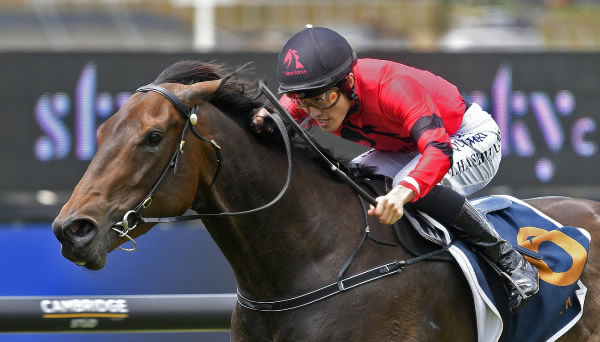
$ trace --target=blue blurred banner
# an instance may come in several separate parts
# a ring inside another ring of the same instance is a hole
[[[60,255],[60,245],[54,236],[49,224],[10,225],[0,223],[0,252],[4,261],[0,266],[0,274],[4,274],[0,287],[0,296],[74,295],[147,294],[233,293],[237,290],[231,269],[204,227],[195,228],[191,226],[161,225],[156,226],[147,234],[137,239],[139,247],[136,252],[127,252],[116,250],[109,255],[106,267],[99,271],[91,271],[77,266]]]
[[[133,294],[171,294],[236,293],[236,284],[231,269],[206,230],[200,225],[159,225],[147,234],[137,239],[139,247],[137,251],[130,253],[117,250],[109,255],[106,267],[99,271],[92,271],[79,267],[62,257],[59,245],[48,224],[0,224],[0,257],[3,261],[0,265],[0,296],[124,295]],[[85,334],[0,334],[0,341],[101,341],[164,341],[167,337],[171,341],[229,341],[228,332],[215,333],[190,333],[166,334]]]

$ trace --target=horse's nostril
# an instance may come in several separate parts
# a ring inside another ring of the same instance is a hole
[[[97,229],[96,225],[92,222],[88,220],[79,219],[74,221],[64,228],[66,233],[65,235],[69,237],[72,242],[78,244],[86,244],[90,242],[94,237],[96,235]]]
[[[86,235],[86,231],[90,229],[89,228],[85,228],[89,226],[87,222],[79,220],[72,223],[69,227],[70,233],[75,236],[84,236]]]

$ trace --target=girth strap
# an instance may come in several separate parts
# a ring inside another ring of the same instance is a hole
[[[249,309],[260,311],[285,311],[295,309],[318,301],[337,294],[341,292],[361,285],[368,282],[400,272],[404,266],[404,261],[394,261],[394,262],[376,267],[359,274],[343,279],[341,282],[343,290],[338,286],[338,281],[329,285],[309,293],[304,294],[293,298],[277,301],[256,301],[245,298],[238,291],[237,295],[239,304]]]
[[[257,301],[249,299],[241,295],[238,290],[237,296],[239,305],[252,310],[261,311],[285,311],[294,309],[305,306],[369,282],[401,272],[404,267],[432,257],[439,254],[446,252],[452,243],[439,249],[423,255],[406,260],[400,261],[396,261],[378,266],[361,273],[346,278],[314,291],[295,297],[288,299],[276,301]]]

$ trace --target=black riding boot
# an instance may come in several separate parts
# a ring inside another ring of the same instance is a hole
[[[508,279],[505,282],[509,298],[509,308],[511,312],[517,312],[530,298],[530,297],[537,293],[539,288],[539,279],[538,270],[525,260],[523,256],[514,249],[510,243],[500,237],[488,221],[467,201],[465,201],[462,208],[459,213],[452,222],[451,226],[459,232],[461,239],[467,242],[473,246],[498,266]]]

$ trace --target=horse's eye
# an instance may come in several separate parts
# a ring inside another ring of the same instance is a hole
[[[156,146],[161,142],[163,137],[162,133],[154,131],[155,132],[150,132],[147,136],[146,140],[147,144],[152,146]]]

